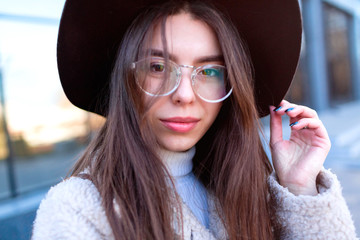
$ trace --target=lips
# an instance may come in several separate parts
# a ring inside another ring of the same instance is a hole
[[[201,119],[190,117],[172,117],[174,118],[160,119],[164,126],[173,131],[181,133],[185,133],[188,132],[194,128],[200,120]]]

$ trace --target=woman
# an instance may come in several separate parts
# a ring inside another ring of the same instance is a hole
[[[301,38],[301,25],[297,0],[259,1],[134,1],[130,4],[124,1],[91,2],[67,0],[60,25],[58,45],[58,58],[60,78],[67,96],[76,106],[106,116],[106,123],[75,166],[71,177],[51,189],[39,208],[34,226],[33,239],[298,239],[355,239],[355,229],[335,175],[321,168],[330,147],[329,138],[324,127],[313,110],[281,100],[289,85],[297,64]],[[260,124],[258,118],[271,112],[271,137],[270,141],[275,172],[271,175],[272,167],[263,149],[259,134]],[[292,132],[290,140],[282,140],[282,115],[290,116]],[[112,52],[119,48],[115,58]],[[231,22],[225,12],[236,22]],[[277,108],[268,105],[279,104]]]

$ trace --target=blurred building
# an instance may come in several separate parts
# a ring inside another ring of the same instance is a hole
[[[90,136],[102,124],[103,119],[76,108],[69,103],[62,91],[57,73],[56,60],[56,42],[58,26],[64,0],[10,0],[0,0],[0,152],[0,240],[9,239],[29,239],[32,222],[39,202],[50,187],[66,176],[72,165],[86,145]],[[301,5],[303,14],[304,34],[300,63],[294,80],[287,96],[288,100],[313,107],[320,112],[352,102],[360,101],[360,0],[302,0]]]
[[[98,129],[104,119],[76,108],[67,99],[62,91],[57,71],[56,54],[56,43],[59,21],[65,0],[36,0],[32,1],[20,0],[0,0],[0,166],[0,240],[7,239],[29,239],[36,208],[50,186],[59,182],[68,174],[74,162],[86,146],[92,133]]]
[[[346,103],[360,100],[360,0],[301,0],[303,16],[304,34],[303,45],[300,62],[297,73],[288,94],[287,98],[292,101],[310,106],[319,111],[322,111]]]

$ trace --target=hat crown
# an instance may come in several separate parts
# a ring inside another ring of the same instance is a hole
[[[77,107],[106,116],[109,102],[109,81],[118,46],[130,25],[139,12],[150,7],[170,1],[138,0],[128,1],[118,0],[96,1],[74,0],[67,0],[64,7],[59,29],[57,53],[58,67],[61,82],[65,93],[69,100]],[[297,0],[223,0],[213,1],[207,0],[206,3],[212,3],[228,15],[248,47],[254,70],[255,85],[254,94],[259,115],[264,116],[268,114],[268,106],[279,104],[289,87],[297,67],[300,52],[302,29],[300,9]],[[178,0],[173,2],[185,2]]]

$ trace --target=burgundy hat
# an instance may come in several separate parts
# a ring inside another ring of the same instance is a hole
[[[61,83],[68,99],[76,106],[85,110],[105,116],[107,112],[109,95],[108,85],[118,46],[128,27],[138,14],[148,6],[161,3],[167,0],[67,0],[65,4],[61,19],[58,38],[57,53],[58,67]],[[249,49],[251,60],[253,64],[255,76],[255,87],[254,91],[256,102],[260,116],[266,116],[269,112],[268,105],[278,105],[286,94],[292,80],[297,67],[300,52],[302,31],[301,14],[297,0],[207,0],[222,9],[232,20]]]

